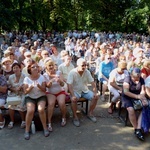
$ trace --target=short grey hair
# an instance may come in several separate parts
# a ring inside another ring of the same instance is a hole
[[[82,58],[79,58],[77,61],[77,66],[81,65],[83,62],[86,62],[86,60]]]

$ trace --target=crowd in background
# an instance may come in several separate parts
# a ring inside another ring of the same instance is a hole
[[[65,99],[67,94],[69,94],[67,83],[67,78],[70,71],[76,66],[76,62],[79,58],[83,58],[86,62],[86,69],[90,71],[92,77],[102,83],[102,95],[100,96],[100,100],[105,101],[105,95],[108,88],[112,92],[114,96],[108,109],[108,113],[113,114],[113,105],[117,103],[121,93],[132,98],[145,100],[147,94],[149,97],[149,89],[150,87],[148,78],[150,74],[150,35],[141,35],[137,33],[105,32],[96,32],[94,31],[90,32],[73,30],[75,31],[61,32],[50,31],[44,32],[40,31],[36,32],[31,31],[25,32],[4,32],[2,35],[3,40],[1,46],[1,72],[2,80],[0,88],[0,92],[2,96],[3,101],[1,104],[5,105],[8,90],[13,93],[20,91],[25,91],[25,94],[29,94],[31,90],[35,88],[35,84],[38,86],[38,91],[36,87],[34,94],[31,94],[26,101],[27,105],[23,105],[15,107],[9,105],[10,116],[11,120],[7,128],[13,128],[14,122],[14,110],[18,110],[20,113],[22,121],[21,128],[26,127],[25,137],[29,139],[29,127],[32,120],[34,110],[35,110],[34,100],[36,97],[39,101],[38,106],[44,130],[44,134],[47,138],[48,134],[47,130],[52,131],[51,118],[53,114],[54,105],[57,99],[62,115],[61,125],[66,126],[66,114]],[[136,136],[143,141],[144,138],[141,132],[141,126],[135,125],[135,111],[127,108],[134,107],[127,102],[127,98],[125,95],[125,103],[126,107],[129,112],[130,120],[134,127]],[[48,127],[47,129],[44,110],[46,103],[45,95],[43,91],[48,87],[52,87],[50,86],[55,85],[51,90],[45,92],[54,94],[56,96],[48,96],[49,114],[49,120]],[[137,85],[141,78],[140,88],[135,94],[132,88],[130,92],[130,82],[126,78],[131,75],[134,79]],[[4,119],[0,116],[1,127],[4,127]],[[27,104],[33,101],[33,107]],[[54,82],[53,78],[59,82],[59,85]],[[22,84],[26,85],[24,89],[22,89]],[[69,71],[64,67],[68,65]],[[123,91],[122,86],[127,90],[128,91]],[[61,93],[61,98],[56,94]],[[27,110],[26,120],[25,118],[25,112]],[[111,73],[116,68],[116,72]],[[43,81],[47,80],[46,85]],[[35,83],[34,80],[40,80]],[[58,93],[54,92],[58,89]],[[117,73],[118,78],[115,77]],[[145,84],[147,88],[145,91]],[[42,77],[45,76],[45,80]],[[124,80],[126,84],[124,86]],[[142,120],[141,117],[139,122]],[[63,101],[63,104],[60,102]]]

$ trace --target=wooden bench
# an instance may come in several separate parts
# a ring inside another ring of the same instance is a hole
[[[88,100],[84,98],[80,98],[77,103],[81,103],[81,107],[83,111],[87,116],[88,112]],[[70,96],[67,96],[66,99],[66,105],[69,104],[71,104],[71,101]],[[57,107],[58,106],[56,102],[55,107]],[[84,107],[84,102],[85,104],[85,110]]]

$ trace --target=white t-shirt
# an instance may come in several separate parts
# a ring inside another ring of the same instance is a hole
[[[122,85],[126,76],[129,76],[129,74],[127,70],[126,71],[125,69],[123,74],[119,74],[117,70],[117,68],[113,69],[110,73],[109,77],[108,88],[110,88],[111,87],[110,82],[111,79],[115,77],[115,81],[117,85]]]
[[[32,85],[35,87],[26,95],[34,99],[36,99],[40,97],[45,95],[45,92],[41,91],[37,86],[37,83],[41,85],[42,85],[43,82],[45,82],[45,77],[44,79],[43,75],[39,75],[41,76],[36,80],[31,80],[31,78],[29,77],[25,77],[24,82],[23,83],[28,85],[30,87]]]
[[[52,83],[52,86],[49,88],[47,88],[47,91],[52,94],[57,94],[61,92],[61,91],[65,91],[64,90],[60,85],[60,83],[59,83],[54,80]],[[48,82],[51,80],[50,76],[46,73],[43,74],[43,75],[47,83]],[[56,77],[59,77],[60,73],[60,71],[57,71],[56,73]]]

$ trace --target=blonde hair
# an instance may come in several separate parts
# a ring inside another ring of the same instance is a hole
[[[62,50],[60,53],[61,58],[62,58],[67,55],[68,55],[68,52],[66,50]]]
[[[53,65],[54,67],[55,63],[55,62],[50,59],[51,60],[48,60],[45,64],[46,69],[49,65]]]
[[[145,59],[147,60],[144,60],[143,65],[143,67],[148,67],[149,64],[150,66],[150,60],[149,59]]]
[[[118,62],[118,67],[121,68],[126,68],[127,66],[127,62],[125,61],[122,61]]]
[[[41,55],[45,54],[43,53],[48,53],[48,51],[46,50],[42,50]]]

